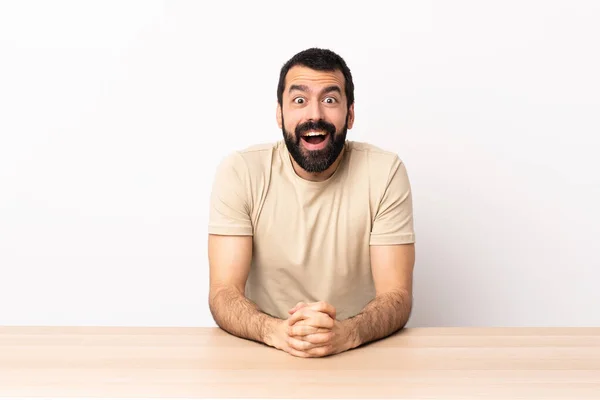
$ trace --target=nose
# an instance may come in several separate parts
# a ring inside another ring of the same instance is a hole
[[[305,116],[307,120],[319,121],[322,117],[321,102],[317,101],[312,101],[306,108],[306,116]]]

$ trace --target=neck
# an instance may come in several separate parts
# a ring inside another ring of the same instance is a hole
[[[334,162],[329,168],[324,171],[316,173],[308,172],[299,166],[290,154],[289,157],[292,163],[295,173],[300,177],[305,180],[315,182],[319,182],[324,181],[328,179],[334,174],[343,158],[345,151],[345,145],[344,147]]]

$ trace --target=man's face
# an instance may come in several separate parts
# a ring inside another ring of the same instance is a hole
[[[302,66],[294,66],[288,71],[282,98],[282,106],[278,106],[277,117],[279,126],[282,130],[286,145],[291,155],[298,165],[307,172],[318,173],[325,171],[334,163],[343,149],[346,138],[347,129],[351,129],[354,118],[354,110],[353,105],[348,109],[344,86],[344,77],[341,71],[318,71]]]

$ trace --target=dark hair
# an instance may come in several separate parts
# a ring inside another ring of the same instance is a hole
[[[288,72],[293,66],[299,65],[320,71],[331,71],[340,70],[345,78],[345,92],[347,99],[348,109],[354,102],[354,86],[350,70],[346,64],[342,57],[330,50],[317,48],[310,48],[298,53],[285,63],[281,69],[277,92],[277,99],[279,104],[282,105],[282,99],[285,88],[285,79]]]

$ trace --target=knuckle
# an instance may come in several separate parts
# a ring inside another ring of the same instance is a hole
[[[314,343],[322,343],[327,339],[321,334],[312,334],[311,336],[310,334],[311,341]]]
[[[305,340],[310,342],[311,343],[318,343],[320,342],[319,337],[318,335],[310,334],[305,336]]]
[[[317,349],[316,348],[317,353],[319,356],[323,356],[327,354],[328,350],[328,347],[321,347]]]
[[[328,334],[323,334],[325,335],[321,335],[318,340],[318,343],[326,343],[331,340]]]
[[[309,354],[313,357],[318,357],[319,355],[319,347],[308,350],[307,353]]]
[[[296,351],[292,350],[291,352],[290,350],[290,354],[294,356],[304,358],[308,356],[304,353],[299,351]]]

